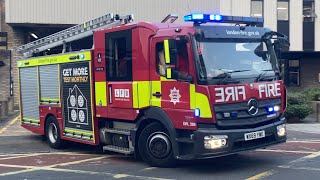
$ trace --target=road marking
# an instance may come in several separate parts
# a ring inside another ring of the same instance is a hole
[[[306,167],[297,167],[283,166],[279,166],[277,167],[286,169],[301,170],[305,170],[316,171],[320,171],[320,168],[316,168]]]
[[[313,153],[309,155],[303,157],[292,161],[287,164],[293,164],[300,163],[307,160],[312,159],[316,157],[320,156],[320,152],[317,152]],[[290,167],[290,165],[287,166]]]
[[[287,141],[287,143],[320,143],[320,140],[293,140],[291,141]]]
[[[253,176],[246,179],[247,180],[259,180],[270,176],[274,174],[275,173],[277,172],[273,170],[269,170],[271,171],[267,171]]]
[[[39,152],[37,153],[25,153],[9,154],[0,154],[0,159],[3,156],[27,156],[36,155],[34,156],[39,155],[55,155],[59,154],[64,155],[98,155],[96,154],[86,153],[70,152]]]
[[[119,179],[120,178],[124,178],[129,176],[131,175],[125,174],[115,174],[117,175],[113,175],[113,178]]]
[[[145,168],[139,171],[146,171],[150,170],[157,169],[157,167],[147,167],[149,168]]]
[[[275,149],[258,149],[254,151],[261,152],[275,152],[286,153],[290,153],[305,154],[310,154],[318,152],[316,151],[291,151],[287,150]]]
[[[110,176],[117,179],[122,178],[128,177],[137,179],[150,180],[172,180],[174,179],[159,178],[155,177],[143,176],[138,176],[126,174],[118,174],[103,172],[88,171],[80,170],[66,169],[58,168],[54,168],[50,166],[41,167],[33,166],[14,165],[0,164],[0,166],[16,168],[24,168],[26,169],[12,172],[10,172],[0,174],[0,176],[6,176],[18,174],[27,172],[31,172],[39,170],[51,171],[64,172],[68,172],[80,174],[102,175],[105,175]]]
[[[80,174],[100,175],[105,175],[110,176],[114,178],[123,178],[128,177],[137,179],[150,180],[175,180],[173,179],[159,178],[155,177],[143,176],[138,176],[126,174],[117,174],[105,172],[103,172],[88,171],[80,170],[66,169],[56,168],[43,168],[41,169],[51,171],[66,172],[70,172]]]
[[[32,172],[35,170],[33,169],[24,169],[26,170],[15,171],[11,172],[3,173],[0,174],[0,178],[2,176],[6,176],[18,174],[28,172]]]
[[[62,166],[66,166],[70,165],[79,164],[85,162],[97,160],[101,160],[102,159],[112,157],[110,156],[102,156],[98,157],[87,159],[75,161],[64,163],[57,164],[48,166],[45,167],[53,167]]]
[[[26,172],[31,172],[39,170],[50,170],[54,167],[59,166],[65,166],[70,165],[77,164],[90,161],[106,158],[111,156],[101,156],[103,157],[99,157],[87,159],[84,160],[74,161],[66,163],[62,163],[46,166],[42,167],[34,166],[16,165],[4,164],[0,164],[0,166],[5,167],[20,168],[24,168],[28,170],[13,171],[15,172],[4,173],[0,174],[0,176],[5,176],[9,175],[18,174]]]
[[[33,156],[37,156],[37,154],[31,154],[27,155],[16,156],[4,157],[0,157],[0,161],[3,160],[13,159],[20,158],[28,157]]]
[[[317,150],[312,148],[304,147],[300,147],[303,149],[310,150],[315,152],[319,151]]]
[[[1,134],[7,130],[7,128],[14,124],[19,118],[21,116],[18,116],[13,119],[7,124],[2,128],[0,130],[0,134]]]
[[[16,168],[20,168],[29,169],[40,168],[38,166],[34,166],[20,165],[5,164],[0,164],[1,167],[5,167]]]
[[[72,165],[90,161],[99,160],[106,158],[111,157],[111,155],[109,156],[103,156],[92,158],[82,160],[56,164],[42,167],[34,166],[18,165],[4,164],[0,164],[0,167],[21,168],[25,170],[21,170],[10,172],[0,174],[0,176],[7,176],[12,175],[29,172],[32,172],[40,170],[54,171],[65,172],[69,172],[85,174],[102,175],[108,175],[112,177],[117,179],[124,178],[128,177],[137,179],[158,180],[172,180],[170,179],[160,178],[144,176],[138,176],[126,174],[119,174],[95,172],[91,171],[74,170],[58,168],[55,167]],[[34,154],[28,154],[20,156],[21,157],[33,156],[37,155],[50,154],[48,153],[38,153]],[[70,152],[58,152],[54,154],[65,154]],[[5,159],[15,158],[13,157],[9,157]],[[148,169],[152,169],[150,168],[145,168]]]

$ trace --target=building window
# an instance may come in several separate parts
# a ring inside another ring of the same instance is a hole
[[[279,20],[288,21],[289,19],[289,4],[288,0],[287,1],[283,0],[279,0],[277,4],[277,19]]]
[[[304,21],[307,22],[314,22],[314,18],[318,17],[317,16],[315,13],[315,5],[314,0],[304,0],[303,3],[303,13]]]
[[[252,0],[251,3],[251,16],[254,17],[259,17],[259,18],[263,17],[263,0]]]
[[[300,84],[300,65],[299,60],[289,60],[288,69],[288,85],[293,86],[299,86]]]

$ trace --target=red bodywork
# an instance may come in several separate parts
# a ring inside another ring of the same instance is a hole
[[[154,49],[156,43],[178,35],[184,35],[189,37],[189,34],[194,34],[194,27],[168,24],[135,23],[98,31],[94,33],[94,45],[92,61],[92,79],[92,99],[94,124],[96,141],[92,143],[84,141],[66,138],[61,134],[61,138],[89,144],[99,144],[98,118],[108,118],[125,120],[130,121],[136,121],[141,108],[132,108],[133,105],[132,82],[120,82],[108,81],[105,71],[96,71],[95,68],[102,68],[107,69],[106,60],[106,41],[105,43],[106,34],[126,30],[132,30],[132,63],[133,75],[132,79],[134,82],[153,81],[160,81],[161,77],[156,71],[156,64],[155,60],[156,56]],[[285,104],[284,98],[285,96],[283,81],[267,82],[262,82],[250,84],[242,84],[217,86],[199,85],[195,82],[195,91],[204,95],[208,98],[212,114],[212,118],[200,118],[194,116],[194,110],[190,108],[190,83],[186,82],[170,81],[161,81],[161,88],[162,96],[161,107],[171,120],[175,128],[182,129],[197,130],[197,123],[215,123],[213,104],[224,104],[238,102],[246,102],[251,98],[261,99],[282,98],[282,103],[281,114],[284,110]],[[50,114],[57,117],[60,127],[63,127],[62,107],[58,107],[40,106],[40,127],[24,125],[22,126],[38,134],[44,134],[44,126],[45,118]],[[106,82],[107,95],[107,106],[96,106],[94,95],[96,82]],[[108,91],[111,86],[113,89],[129,89],[130,94],[128,99],[124,101],[118,101],[113,97],[111,98],[112,104],[110,102]],[[191,76],[196,77],[196,72],[193,57],[194,57],[190,41],[187,45],[188,57],[188,70]],[[172,88],[180,89],[180,94],[184,95],[180,99],[180,103],[173,105],[169,97]],[[101,56],[101,62],[97,61],[99,53]],[[185,124],[186,120],[187,121],[196,125]],[[185,67],[185,64],[180,64],[179,67]],[[176,28],[180,28],[179,32],[175,31]],[[244,96],[242,92],[245,91],[245,98]]]

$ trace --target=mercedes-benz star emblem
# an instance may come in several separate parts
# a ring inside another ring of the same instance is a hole
[[[250,99],[248,102],[248,113],[253,116],[254,115],[258,113],[259,108],[258,101],[255,99]]]

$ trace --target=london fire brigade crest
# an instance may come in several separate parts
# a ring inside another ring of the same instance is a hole
[[[69,88],[69,95],[67,100],[68,104],[67,109],[68,107],[68,121],[69,123],[82,124],[88,125],[88,109],[87,100],[77,85],[73,85],[75,86],[73,88]]]
[[[175,105],[180,102],[181,94],[180,96],[179,89],[178,91],[175,87],[172,89],[170,89],[170,93],[169,97],[171,98],[170,102],[171,102]]]

